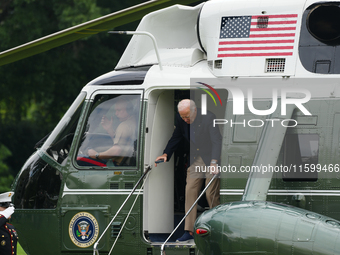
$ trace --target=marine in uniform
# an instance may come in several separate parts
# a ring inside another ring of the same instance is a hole
[[[8,223],[8,221],[11,217],[11,216],[14,212],[14,207],[12,203],[11,205],[11,200],[14,193],[15,192],[8,192],[0,194],[0,254],[3,255],[16,255],[17,253],[17,246],[18,236],[16,231],[13,225]]]

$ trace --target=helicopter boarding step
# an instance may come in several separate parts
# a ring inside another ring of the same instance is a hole
[[[165,246],[163,247],[168,248],[172,247],[171,248],[175,247],[182,248],[196,248],[196,244],[195,244],[193,239],[187,242],[167,242]],[[153,245],[151,246],[157,247],[161,247],[163,244],[163,242],[156,242],[151,244]]]
[[[161,246],[161,255],[165,255],[165,248],[168,247],[172,247],[174,246],[169,246],[169,244],[168,242],[175,232],[176,232],[178,228],[182,223],[194,207],[198,202],[199,200],[206,191],[211,184],[218,175],[214,175],[204,189],[193,204],[182,219],[178,224],[173,231],[169,236],[164,242]],[[181,243],[177,242],[176,244],[180,247],[179,244]]]

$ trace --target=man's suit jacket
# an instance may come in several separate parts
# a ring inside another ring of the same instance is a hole
[[[221,150],[222,142],[222,138],[218,126],[213,127],[213,120],[216,118],[214,114],[208,111],[206,115],[201,115],[201,110],[197,108],[197,116],[192,124],[188,124],[182,119],[177,112],[176,119],[176,127],[164,151],[168,155],[166,160],[170,160],[173,153],[177,148],[181,140],[185,139],[190,142],[190,164],[192,164],[198,156],[202,156],[201,157],[206,165],[209,166],[211,159],[215,159],[220,161]],[[190,134],[194,135],[194,139],[190,139]]]

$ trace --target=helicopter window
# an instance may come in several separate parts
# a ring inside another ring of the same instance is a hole
[[[309,6],[303,13],[299,43],[299,58],[304,68],[309,72],[321,74],[339,74],[340,72],[339,56],[340,40],[340,28],[339,24],[340,20],[340,7],[339,2],[319,2]]]
[[[79,146],[76,161],[77,165],[83,167],[117,167],[136,166],[138,124],[140,109],[140,95],[133,94],[125,95],[116,95],[118,94],[104,95],[100,94],[95,96],[86,122]]]
[[[66,162],[73,139],[76,128],[83,106],[86,95],[83,91],[77,98],[66,113],[43,145],[42,149],[48,153],[52,158],[60,164],[64,164]]]
[[[317,169],[319,165],[318,163],[319,145],[319,136],[316,134],[287,134],[284,141],[284,165],[290,168],[292,170],[286,173],[283,173],[283,181],[316,181],[318,177],[318,173]]]
[[[331,4],[332,5],[320,5],[311,10],[308,16],[307,21],[307,27],[312,35],[317,39],[321,41],[327,42],[331,42],[338,39],[340,35],[340,30],[338,25],[340,21],[340,10],[339,6]]]
[[[62,174],[57,170],[51,166],[41,159],[36,152],[26,163],[21,171],[18,179],[16,184],[15,193],[14,204],[16,208],[25,209],[54,209],[56,208],[59,197],[62,179]]]

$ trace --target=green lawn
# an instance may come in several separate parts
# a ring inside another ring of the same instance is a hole
[[[25,251],[24,251],[19,243],[18,242],[17,249],[17,255],[26,255]]]

